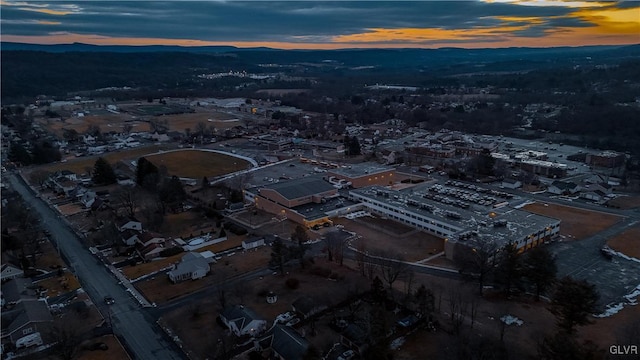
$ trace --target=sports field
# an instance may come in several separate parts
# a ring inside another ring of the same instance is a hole
[[[185,149],[146,156],[146,159],[150,161],[158,167],[163,166],[167,168],[169,174],[199,180],[206,176],[210,178],[249,168],[250,164],[245,160],[231,156],[213,152],[199,150]]]
[[[195,132],[199,123],[203,123],[208,128],[214,127],[217,130],[223,130],[237,126],[244,126],[243,122],[231,115],[221,112],[198,108],[194,113],[189,113],[154,116],[146,116],[142,117],[129,113],[122,112],[118,114],[114,113],[88,114],[82,117],[73,116],[62,121],[57,119],[51,119],[45,118],[37,119],[40,125],[47,128],[61,138],[63,134],[63,129],[74,129],[80,134],[84,134],[91,124],[99,127],[102,133],[114,132],[119,133],[123,132],[124,125],[129,123],[132,127],[131,132],[146,132],[151,131],[150,120],[166,121],[169,131],[183,132],[189,128],[191,132]]]

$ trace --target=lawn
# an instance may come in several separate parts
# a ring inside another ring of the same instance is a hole
[[[133,266],[129,266],[122,268],[122,272],[128,279],[133,280],[145,275],[158,271],[174,263],[179,262],[184,255],[184,252],[176,255],[166,258],[151,261]],[[240,246],[245,237],[246,236],[239,236],[231,234],[228,234],[228,239],[225,241],[198,249],[197,251],[201,252],[209,250],[215,253],[220,252],[235,247]]]
[[[640,226],[636,224],[636,226],[629,229],[609,240],[607,244],[611,248],[628,256],[640,259]]]
[[[106,335],[101,337],[85,341],[84,343],[80,345],[81,349],[77,355],[77,360],[130,360],[129,356],[124,349],[122,345],[116,337],[112,335]],[[103,343],[107,345],[108,349],[106,350],[89,350],[90,346],[97,343]]]
[[[526,205],[523,209],[530,212],[549,217],[561,220],[560,229],[560,234],[572,239],[579,240],[589,237],[601,231],[610,227],[620,221],[620,217],[613,215],[600,212],[586,210],[574,207],[552,204],[534,203]]]
[[[238,252],[230,256],[225,256],[216,263],[211,265],[211,272],[205,277],[201,279],[193,281],[185,281],[180,283],[174,284],[169,280],[167,275],[163,273],[143,281],[136,283],[136,287],[142,292],[149,301],[159,304],[187,295],[202,289],[207,288],[231,279],[242,274],[266,267],[271,256],[271,247],[263,247],[256,250],[243,252]]]
[[[619,196],[607,202],[607,205],[611,207],[623,209],[631,209],[635,208],[640,207],[640,196]]]
[[[334,219],[334,224],[339,224],[344,226],[345,230],[357,233],[361,238],[352,242],[352,246],[373,253],[383,253],[392,251],[402,256],[407,261],[418,261],[427,258],[444,250],[444,240],[424,232],[415,230],[403,224],[391,220],[378,218],[363,217],[357,219],[351,220],[344,218],[338,218]]]
[[[245,160],[231,156],[213,152],[198,150],[180,150],[151,155],[146,158],[158,167],[163,166],[167,168],[169,174],[189,178],[201,180],[205,176],[210,178],[249,168],[250,164]]]
[[[80,284],[73,274],[68,271],[64,271],[63,276],[57,276],[45,279],[40,281],[35,284],[42,287],[47,290],[47,296],[54,297],[76,290],[80,288]]]

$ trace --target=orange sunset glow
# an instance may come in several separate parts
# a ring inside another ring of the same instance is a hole
[[[479,4],[486,6],[507,6],[513,10],[513,15],[469,15],[469,20],[443,25],[430,25],[428,20],[414,20],[413,26],[387,26],[381,18],[379,26],[359,26],[344,30],[332,27],[331,18],[327,17],[326,24],[321,33],[314,33],[315,29],[295,28],[286,34],[267,32],[273,27],[267,24],[261,27],[256,24],[237,24],[238,32],[226,26],[223,33],[207,30],[206,26],[189,34],[173,35],[168,24],[165,32],[134,33],[136,24],[117,25],[103,33],[93,30],[88,20],[77,21],[80,28],[72,28],[73,20],[81,17],[100,16],[86,10],[87,2],[81,2],[77,5],[0,1],[0,6],[17,12],[23,17],[33,16],[28,19],[7,19],[7,23],[35,24],[33,30],[23,33],[13,33],[4,28],[2,41],[43,44],[82,43],[98,45],[154,45],[264,47],[287,49],[326,49],[383,47],[388,48],[428,48],[451,47],[477,48],[516,47],[533,47],[636,44],[640,42],[640,6],[618,7],[616,2],[600,2],[561,0],[486,0],[475,2],[439,2],[433,4],[464,6]],[[133,10],[106,12],[107,16],[122,15],[121,20],[136,14],[144,17],[144,6]],[[549,15],[529,15],[525,13],[541,8],[562,10],[556,13],[549,10]],[[255,35],[246,34],[251,25],[255,28]],[[377,2],[361,2],[375,9]],[[292,6],[304,6],[306,2],[291,2]],[[130,8],[141,2],[126,3]],[[367,19],[369,23],[375,23],[377,19]],[[453,9],[451,17],[459,15]],[[131,34],[126,32],[127,26],[132,30]],[[402,5],[397,5],[398,11],[402,11]],[[173,2],[177,9],[179,2]],[[122,26],[122,31],[116,26]]]

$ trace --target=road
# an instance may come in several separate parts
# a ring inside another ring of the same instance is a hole
[[[51,237],[67,260],[70,268],[79,280],[83,288],[106,318],[111,319],[114,333],[124,340],[133,359],[185,359],[186,357],[158,326],[154,320],[125,289],[97,258],[93,256],[83,244],[81,240],[59,216],[44,202],[35,196],[31,189],[16,174],[10,174],[8,178],[14,190],[20,194],[31,209],[39,215],[43,227],[51,232]],[[103,304],[103,298],[108,295],[115,299],[115,303],[109,307]]]

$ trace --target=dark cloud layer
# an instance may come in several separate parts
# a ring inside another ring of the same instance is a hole
[[[389,2],[371,1],[343,2],[287,1],[283,2],[261,1],[171,1],[167,2],[149,1],[86,1],[66,2],[60,1],[42,2],[14,1],[4,0],[1,10],[3,36],[40,36],[56,33],[66,33],[123,38],[191,39],[216,42],[297,42],[324,43],[336,36],[366,33],[372,29],[394,29],[413,28],[424,29],[461,30],[507,26],[524,26],[512,33],[516,36],[543,36],[546,30],[559,26],[568,27],[582,27],[594,25],[581,19],[570,16],[576,9],[562,6],[524,6],[512,3],[475,1],[433,1]],[[629,2],[610,6],[630,6]],[[530,18],[543,19],[534,21]]]

